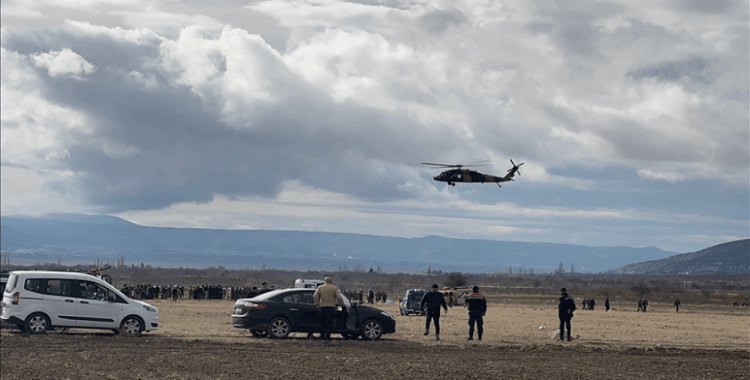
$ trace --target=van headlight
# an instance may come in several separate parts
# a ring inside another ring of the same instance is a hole
[[[157,309],[148,305],[143,305],[144,309],[150,312],[157,312]]]

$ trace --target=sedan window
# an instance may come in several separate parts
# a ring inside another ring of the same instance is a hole
[[[282,302],[289,303],[295,303],[314,304],[314,300],[312,294],[308,292],[294,292],[296,293],[287,294],[282,298]]]

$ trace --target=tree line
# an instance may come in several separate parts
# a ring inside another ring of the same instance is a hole
[[[384,291],[397,298],[408,289],[418,288],[427,289],[433,284],[452,287],[479,285],[485,294],[557,296],[559,288],[566,287],[571,295],[578,298],[618,299],[624,302],[635,302],[644,295],[652,302],[672,302],[678,298],[685,302],[715,304],[750,303],[750,274],[709,274],[660,275],[590,274],[577,273],[573,270],[554,273],[536,274],[525,272],[468,273],[435,271],[430,267],[428,272],[411,272],[385,273],[380,269],[352,271],[308,271],[273,269],[227,269],[222,266],[212,266],[205,268],[165,268],[142,264],[124,265],[124,259],[104,272],[112,278],[114,286],[142,283],[157,285],[190,285],[257,286],[263,282],[278,288],[292,287],[296,278],[315,279],[332,277],[336,285],[343,289]],[[103,265],[100,261],[88,266],[84,265],[66,266],[59,263],[29,266],[13,265],[3,265],[1,270],[53,270],[86,272]]]

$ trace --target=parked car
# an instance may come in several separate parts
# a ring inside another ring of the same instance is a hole
[[[48,330],[70,328],[82,328],[107,329],[130,336],[137,336],[146,331],[156,330],[158,326],[158,310],[150,304],[131,299],[103,280],[89,274],[70,272],[38,271],[15,271],[10,273],[1,304],[0,320],[16,326],[20,331],[32,334],[42,333]]]
[[[233,327],[250,329],[251,333],[257,337],[285,338],[291,333],[298,332],[309,333],[320,332],[320,313],[314,302],[313,296],[315,289],[294,288],[273,291],[248,299],[240,299],[235,302],[232,317]],[[395,332],[395,319],[391,313],[379,309],[350,302],[347,297],[342,295],[346,308],[337,307],[332,328],[332,333],[338,333],[348,339],[355,339],[359,336],[367,340],[381,339],[382,335]]]
[[[445,302],[450,307],[452,307],[455,305],[461,306],[465,304],[465,297],[472,293],[472,288],[455,288],[445,287],[444,289],[439,291],[444,295]]]
[[[411,289],[407,290],[403,298],[401,299],[399,307],[401,315],[407,316],[413,313],[416,314],[424,315],[424,311],[420,309],[421,305],[421,301],[424,295],[427,291],[424,289]]]
[[[295,280],[294,288],[307,288],[316,289],[324,284],[324,280],[314,279],[301,279],[301,278]]]

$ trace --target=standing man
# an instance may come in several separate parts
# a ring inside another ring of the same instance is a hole
[[[609,299],[607,296],[605,299],[605,307],[606,311],[609,311],[610,310],[610,306]]]
[[[262,288],[258,291],[258,295],[263,294],[267,292],[271,291],[268,286],[267,282],[264,282],[260,285],[262,285]]]
[[[648,305],[648,301],[645,297],[642,302],[642,311],[645,313],[647,310]]]
[[[321,339],[324,341],[331,341],[330,337],[337,301],[342,307],[344,312],[346,312],[346,307],[338,288],[332,284],[332,279],[329,277],[325,277],[325,284],[319,287],[316,291],[313,296],[316,306],[320,309],[321,319]]]
[[[474,326],[476,322],[478,336],[478,340],[482,341],[483,329],[483,317],[486,313],[487,305],[485,297],[479,292],[479,286],[473,286],[471,294],[466,297],[466,303],[469,313],[469,336],[466,340],[473,340]]]
[[[430,292],[425,293],[421,301],[420,308],[422,310],[426,310],[426,322],[424,336],[429,334],[430,321],[434,319],[434,322],[436,334],[436,340],[439,340],[440,327],[439,323],[440,315],[440,308],[442,307],[447,314],[448,309],[443,294],[438,291],[438,284],[433,284]]]
[[[565,328],[567,325],[567,340],[571,342],[571,320],[573,316],[573,312],[577,309],[574,301],[572,297],[567,294],[567,289],[563,287],[560,290],[561,296],[559,300],[559,306],[558,313],[560,321],[560,340],[564,342],[564,336]]]
[[[681,303],[679,299],[677,299],[674,303],[675,308],[676,306],[676,312],[679,312],[679,310]],[[736,306],[736,303],[735,304]]]

